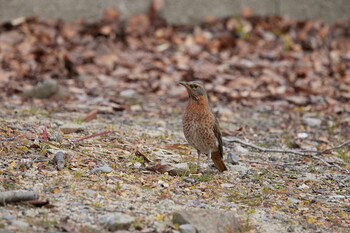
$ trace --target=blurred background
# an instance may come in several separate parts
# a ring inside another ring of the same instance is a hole
[[[118,0],[0,0],[0,190],[35,187],[43,194],[43,198],[52,201],[55,209],[40,208],[40,212],[26,211],[22,205],[8,206],[10,215],[0,209],[0,228],[21,232],[53,231],[80,232],[103,232],[107,228],[101,214],[117,210],[138,218],[135,228],[147,232],[179,232],[169,221],[176,206],[206,209],[217,208],[225,211],[238,207],[248,213],[242,222],[246,225],[244,232],[348,232],[350,221],[349,199],[350,140],[350,0]],[[230,158],[230,171],[220,174],[192,176],[190,166],[195,159],[183,136],[181,117],[188,98],[186,91],[178,81],[202,80],[210,97],[214,111],[219,119],[225,146],[225,159]],[[316,153],[311,155],[256,152],[231,141],[233,136],[265,148],[309,149]],[[149,171],[148,159],[186,165],[185,171],[190,178],[168,176],[162,166]],[[51,162],[56,150],[61,150],[68,155],[65,169],[58,172]],[[97,168],[105,174],[92,174]],[[205,219],[205,224],[219,226]],[[16,221],[17,217],[25,222]]]
[[[350,11],[350,3],[346,0],[336,0],[332,1],[322,0],[311,0],[307,1],[299,0],[220,0],[213,1],[207,0],[180,0],[176,1],[164,0],[164,7],[160,13],[169,23],[190,23],[190,24],[202,22],[206,16],[211,16],[221,18],[239,14],[243,8],[248,7],[257,15],[278,15],[289,16],[295,19],[321,19],[327,22],[333,22],[340,19],[349,19]],[[121,13],[122,17],[127,18],[133,15],[146,12],[151,2],[150,0],[135,0],[131,1],[125,0],[106,0],[102,1],[86,0],[68,0],[52,1],[48,4],[46,0],[0,0],[0,21],[7,21],[22,16],[26,17],[36,15],[46,19],[53,19],[60,18],[66,21],[70,21],[82,18],[89,21],[98,20],[106,8],[116,8]]]

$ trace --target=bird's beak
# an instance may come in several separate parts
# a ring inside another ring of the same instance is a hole
[[[191,88],[190,88],[188,83],[183,81],[180,81],[179,84],[184,86],[189,94],[190,96],[191,92]]]
[[[180,81],[179,84],[182,85],[187,88],[188,87],[188,83],[183,81]]]

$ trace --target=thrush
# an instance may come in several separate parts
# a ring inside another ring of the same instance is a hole
[[[209,159],[211,158],[216,168],[221,172],[228,170],[223,161],[223,146],[222,137],[218,120],[212,112],[207,94],[201,81],[193,81],[191,82],[180,82],[186,89],[189,95],[189,99],[183,115],[183,129],[185,137],[189,144],[196,149],[198,154],[197,163],[197,168],[199,168],[199,159],[201,153],[207,155]]]

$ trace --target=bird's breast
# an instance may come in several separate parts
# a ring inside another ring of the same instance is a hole
[[[217,141],[213,130],[215,122],[215,117],[209,109],[199,109],[191,108],[191,106],[188,106],[185,111],[183,118],[183,126],[184,134],[189,144],[199,150],[203,153],[207,153],[211,151],[217,150]]]

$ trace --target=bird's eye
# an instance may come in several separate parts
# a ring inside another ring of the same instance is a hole
[[[192,88],[195,89],[199,86],[196,85],[191,85]]]

